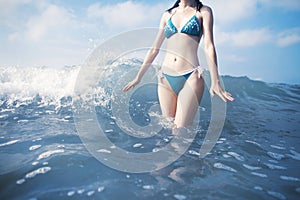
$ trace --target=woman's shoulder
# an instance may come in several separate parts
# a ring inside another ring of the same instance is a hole
[[[159,21],[161,21],[160,26],[163,26],[161,27],[165,26],[166,23],[169,18],[170,18],[171,14],[167,11],[166,11],[164,12],[163,12],[161,16],[161,20]]]
[[[198,14],[197,17],[204,19],[204,18],[208,18],[212,17],[212,10],[209,6],[203,5],[200,10],[197,14]]]
[[[174,9],[170,10],[166,10],[164,13],[163,11],[162,18],[167,19],[171,16],[173,15],[174,11]]]
[[[207,6],[208,5],[203,5],[200,10],[200,13],[205,14],[212,14],[212,10],[211,7]]]

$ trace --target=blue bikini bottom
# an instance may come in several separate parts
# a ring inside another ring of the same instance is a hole
[[[182,75],[177,76],[173,76],[166,74],[162,74],[165,76],[174,92],[177,96],[185,84],[186,81],[193,72],[189,72],[189,73]]]
[[[198,77],[200,78],[201,74],[202,76],[203,69],[200,67],[196,67],[198,68],[195,68],[191,71],[182,75],[178,75],[174,76],[175,75],[170,75],[163,73],[163,74],[166,78],[175,94],[178,96],[179,93],[184,86],[186,81],[195,70],[198,70]]]

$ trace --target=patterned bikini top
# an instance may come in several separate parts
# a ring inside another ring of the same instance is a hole
[[[199,36],[201,32],[201,26],[199,21],[195,13],[187,22],[182,28],[180,31],[180,33],[183,33],[194,36]],[[173,34],[178,33],[178,29],[176,27],[173,23],[171,17],[176,13],[174,13],[169,19],[166,24],[164,28],[164,33],[166,38],[170,38]]]

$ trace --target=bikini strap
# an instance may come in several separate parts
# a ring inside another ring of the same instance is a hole
[[[170,20],[176,12],[177,11],[177,7],[172,10],[173,12],[170,17]]]

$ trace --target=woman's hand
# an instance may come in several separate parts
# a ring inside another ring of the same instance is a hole
[[[212,84],[209,93],[210,91],[210,94],[213,98],[214,94],[216,94],[225,102],[227,102],[227,100],[232,101],[234,101],[234,99],[231,94],[222,89],[222,86],[221,88],[220,83],[215,83],[217,84]]]
[[[135,87],[140,81],[138,78],[135,78],[135,79],[128,83],[122,90],[124,92],[126,92],[131,89]]]

